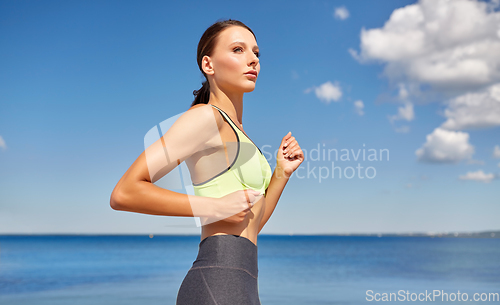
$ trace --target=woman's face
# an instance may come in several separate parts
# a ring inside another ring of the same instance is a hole
[[[222,90],[226,92],[252,92],[255,88],[256,80],[260,70],[260,65],[258,56],[259,50],[255,39],[252,33],[245,28],[238,26],[230,26],[219,33],[218,39],[212,55],[210,56],[211,62],[211,70],[205,70],[206,74],[212,76],[212,81]],[[257,75],[248,74],[249,71],[255,71]]]

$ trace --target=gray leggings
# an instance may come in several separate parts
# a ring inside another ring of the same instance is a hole
[[[198,255],[183,281],[178,292],[176,305],[261,305],[258,290],[258,269],[257,246],[247,238],[237,235],[225,234],[209,236],[200,242]]]

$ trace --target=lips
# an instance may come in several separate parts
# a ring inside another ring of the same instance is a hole
[[[253,70],[251,70],[245,73],[246,74],[250,74],[255,76],[256,78],[257,76],[257,71]]]

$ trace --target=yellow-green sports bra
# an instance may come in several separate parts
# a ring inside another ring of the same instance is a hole
[[[258,191],[264,195],[269,184],[272,176],[271,168],[267,160],[259,149],[235,124],[223,110],[213,105],[212,106],[218,110],[229,124],[235,133],[238,143],[236,157],[229,167],[213,177],[201,183],[195,184],[193,182],[194,194],[200,196],[216,198],[220,198],[237,190],[252,189]]]

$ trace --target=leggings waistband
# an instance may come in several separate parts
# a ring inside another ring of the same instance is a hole
[[[223,234],[221,235],[214,235],[207,237],[200,242],[198,255],[191,268],[190,269],[216,267],[225,267],[237,269],[242,269],[257,279],[258,275],[258,250],[256,245],[251,241],[245,237],[231,234]]]

